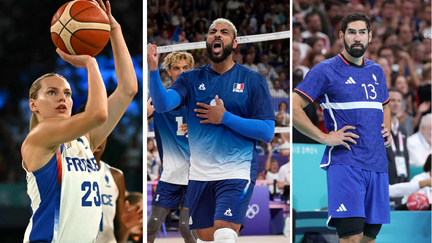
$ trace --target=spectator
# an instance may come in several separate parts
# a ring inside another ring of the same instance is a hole
[[[273,26],[273,22],[272,18],[268,18],[268,20],[267,18],[263,24],[262,24],[260,28],[260,32],[261,34],[270,33],[276,32],[276,29],[274,25]]]
[[[289,161],[287,162],[279,168],[278,174],[277,185],[279,190],[281,190],[281,192],[285,192],[284,188],[287,186],[290,186],[290,173],[290,163]],[[282,196],[281,194],[281,200],[289,200],[289,195],[287,195],[283,194]]]
[[[320,53],[325,54],[326,52],[324,44],[324,42],[321,38],[314,36],[306,40],[306,44],[307,44],[311,47],[310,52],[316,52]]]
[[[413,92],[409,90],[407,79],[404,75],[399,74],[392,77],[392,87],[396,88],[401,92],[403,96],[400,110],[396,116],[401,124],[405,129],[406,133],[405,135],[409,136],[414,133],[413,118],[413,96],[414,96]]]
[[[300,78],[303,78],[309,70],[309,68],[305,66],[301,65],[300,55],[300,49],[299,44],[297,41],[293,41],[292,44],[292,60],[293,72],[295,72],[297,70],[301,70],[303,76]]]
[[[242,47],[238,46],[233,50],[233,60],[240,64],[243,64],[244,55],[241,52],[241,48]]]
[[[388,161],[388,168],[389,184],[391,185],[397,183],[404,182],[408,182],[410,178],[409,163],[409,159],[407,145],[407,133],[404,127],[400,124],[397,116],[402,112],[402,99],[403,97],[402,92],[395,88],[392,88],[388,90],[390,100],[389,104],[389,108],[391,113],[391,132],[392,142],[390,147],[386,148],[387,155]],[[390,201],[392,201],[397,205],[401,204],[401,198],[390,198]]]
[[[298,62],[301,63],[302,63],[307,54],[308,51],[311,47],[307,44],[303,43],[303,39],[301,34],[303,29],[303,22],[297,18],[295,17],[293,17],[293,28],[292,32],[293,40],[294,41],[297,43],[299,50],[300,54]],[[298,14],[297,15],[298,17],[302,17]]]
[[[258,67],[257,65],[253,63],[253,59],[254,59],[253,55],[249,53],[245,57],[245,63],[243,64],[246,68],[247,67],[252,70],[258,72],[259,70],[258,71]]]
[[[391,28],[396,31],[398,25],[398,21],[397,8],[396,4],[394,0],[386,0],[388,1],[383,1],[380,9],[380,15],[376,22],[375,23],[377,30],[376,34],[378,35],[382,35],[386,29],[387,28]]]
[[[281,87],[280,81],[277,79],[273,81],[273,88],[269,90],[271,97],[278,98],[289,98],[288,94],[284,91]]]
[[[325,49],[327,50],[330,49],[330,42],[329,37],[325,34],[320,31],[322,30],[321,21],[319,15],[315,12],[314,12],[307,14],[305,17],[305,21],[307,30],[301,33],[303,39],[305,40],[310,38],[313,36],[319,37],[323,40]]]
[[[183,29],[185,26],[186,19],[185,18],[183,15],[183,12],[181,8],[179,7],[175,10],[176,14],[171,17],[171,23],[172,27],[179,27]]]
[[[169,38],[169,34],[168,30],[162,30],[160,37],[159,35],[156,42],[158,46],[169,45],[174,44],[174,42]]]
[[[278,78],[279,76],[276,72],[274,68],[269,64],[269,60],[268,55],[264,54],[261,57],[261,62],[257,64],[258,70],[260,73],[264,72],[264,74],[263,76],[268,80],[272,81]]]
[[[147,173],[150,178],[151,181],[156,180],[159,174],[159,169],[161,165],[159,155],[153,139],[148,137],[147,142]]]
[[[289,126],[290,124],[290,117],[287,111],[288,110],[288,106],[287,102],[283,101],[279,103],[278,109],[279,109],[276,113],[276,119],[278,119],[278,115],[280,115],[281,119],[280,124],[284,126]]]
[[[162,82],[165,88],[169,88],[171,86],[172,82],[172,81],[168,75],[166,70],[164,69],[160,69],[159,72]]]
[[[367,58],[373,61],[377,61],[378,57],[378,51],[381,47],[382,46],[382,42],[380,38],[376,36],[373,36],[368,48],[365,54],[366,58]]]
[[[422,21],[421,20],[419,31],[420,37],[427,39],[428,39],[432,38],[431,33],[431,5],[430,1],[423,3],[423,11],[421,15]]]
[[[378,57],[382,57],[386,59],[392,73],[397,71],[399,68],[400,67],[396,64],[395,63],[395,57],[392,49],[388,46],[384,46],[380,48],[378,52]],[[392,83],[391,82],[391,76],[389,80],[388,79],[388,84]]]
[[[413,33],[409,24],[403,24],[399,26],[397,34],[398,34],[398,44],[402,47],[404,51],[408,51],[408,49],[411,44],[413,40]]]
[[[342,40],[338,39],[340,38],[334,40],[332,45],[330,51],[328,51],[325,55],[326,59],[333,57],[337,55],[343,51],[344,47],[344,45],[342,41]],[[370,49],[370,48],[371,47],[367,48]]]
[[[278,178],[278,171],[279,167],[278,160],[274,159],[271,159],[273,150],[272,148],[269,148],[269,152],[268,157],[265,164],[265,179],[268,180],[273,180],[274,182],[275,183],[268,184],[269,190],[272,196],[278,195],[280,193],[280,189],[278,187],[277,189],[277,184],[276,182]]]
[[[431,143],[432,129],[431,125],[432,119],[431,121],[432,114],[428,113],[422,117],[420,123],[418,132],[408,137],[407,143],[409,154],[409,158],[410,158],[409,162],[410,166],[423,166],[426,159],[430,153],[431,149]]]

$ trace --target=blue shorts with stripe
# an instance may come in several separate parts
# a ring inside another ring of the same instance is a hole
[[[328,166],[327,175],[328,199],[328,217],[327,226],[333,229],[335,225],[332,219],[335,218],[361,217],[365,218],[365,222],[371,224],[386,224],[390,223],[389,185],[388,177],[388,173],[384,172],[374,172],[347,165],[339,165],[337,164]]]
[[[151,204],[171,209],[176,211],[179,210],[179,207],[184,208],[188,208],[187,191],[188,186],[184,185],[178,185],[169,183],[162,181],[158,181],[155,193]]]
[[[226,179],[228,180],[212,181],[189,181],[188,189],[189,205],[190,205],[189,212],[190,216],[189,225],[190,229],[200,229],[212,227],[214,226],[214,220],[222,220],[240,224],[243,225],[244,223],[246,212],[253,192],[254,184],[252,181],[241,179]]]

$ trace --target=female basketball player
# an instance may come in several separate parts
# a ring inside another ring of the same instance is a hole
[[[107,99],[106,90],[96,60],[89,55],[69,55],[58,49],[57,52],[62,59],[76,67],[86,68],[88,75],[88,97],[85,111],[77,115],[71,116],[73,102],[71,98],[72,91],[68,82],[61,75],[50,73],[39,78],[31,85],[29,105],[33,113],[30,123],[30,131],[22,146],[23,167],[27,173],[28,194],[31,200],[32,215],[24,237],[24,242],[38,242],[42,241],[57,242],[95,242],[101,221],[101,199],[98,168],[92,153],[111,132],[116,125],[137,92],[137,81],[131,58],[124,40],[120,26],[111,15],[111,6],[107,0],[106,6],[99,0],[99,4],[106,12],[109,17],[111,29],[110,36],[114,57],[118,84],[117,89]]]

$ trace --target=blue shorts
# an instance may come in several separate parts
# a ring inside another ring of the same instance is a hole
[[[201,229],[213,227],[215,220],[222,220],[240,224],[243,225],[244,223],[246,212],[253,192],[254,182],[242,179],[227,179],[229,180],[211,181],[189,181],[188,188],[188,197],[190,205],[189,212],[190,216],[189,223],[189,229]]]
[[[334,228],[335,225],[332,219],[335,218],[361,217],[365,218],[364,222],[371,224],[386,224],[390,223],[389,182],[388,177],[388,173],[382,172],[374,172],[346,165],[332,165],[328,167],[327,174],[328,200],[328,215],[327,228]]]
[[[177,185],[161,181],[158,181],[155,193],[151,204],[167,208],[175,211],[179,210],[179,207],[184,208],[188,208],[187,191],[188,186],[184,185]],[[181,202],[183,198],[183,203]]]

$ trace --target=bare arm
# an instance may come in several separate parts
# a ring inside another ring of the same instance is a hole
[[[110,38],[113,52],[118,85],[116,89],[108,98],[108,119],[104,124],[90,133],[90,141],[92,150],[96,149],[99,144],[110,134],[121,118],[137,92],[138,91],[137,80],[132,61],[126,44],[122,34],[121,27],[113,17],[111,13],[111,8],[109,0],[106,3],[106,8],[102,1],[103,0],[98,0],[99,4],[103,10],[105,10],[110,20],[111,29]]]
[[[116,212],[114,220],[114,227],[116,239],[118,242],[122,242],[126,240],[129,230],[124,224],[121,219],[122,219],[123,209],[124,209],[125,193],[126,190],[125,187],[124,177],[123,172],[115,168],[110,168],[110,171],[117,186],[119,192],[118,197],[116,203]]]
[[[86,67],[88,74],[88,104],[85,112],[66,118],[50,118],[42,120],[29,134],[22,145],[21,152],[27,170],[30,172],[36,171],[46,165],[55,152],[56,149],[59,145],[73,140],[88,133],[94,129],[102,125],[107,119],[107,102],[106,91],[99,69],[98,65],[95,59],[87,55],[69,55],[57,48],[57,52],[63,60],[77,67]],[[34,112],[37,107],[30,101],[30,107]]]
[[[273,154],[273,149],[271,145],[268,145],[268,147],[269,153],[265,163],[265,172],[269,171],[270,170],[270,166],[271,158]]]
[[[359,136],[351,132],[346,132],[344,131],[356,129],[354,126],[346,126],[337,131],[333,131],[328,134],[326,134],[313,124],[307,116],[303,109],[305,107],[309,104],[309,101],[297,94],[298,93],[293,92],[292,98],[293,126],[302,133],[311,138],[321,143],[329,146],[333,146],[342,145],[351,150],[350,146],[344,141],[350,142],[355,144],[357,143],[353,138],[359,138]]]
[[[147,102],[147,118],[150,117],[153,113],[155,109],[154,108],[151,104],[152,100],[150,97]]]

